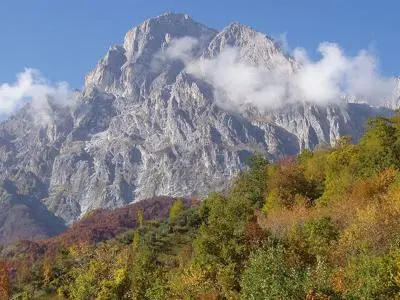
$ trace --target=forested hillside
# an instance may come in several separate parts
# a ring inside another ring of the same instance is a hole
[[[333,149],[321,147],[313,152],[309,151],[271,163],[260,157],[253,157],[249,162],[250,170],[241,174],[226,194],[212,194],[203,202],[190,206],[188,201],[176,200],[172,205],[167,216],[152,220],[144,217],[143,210],[137,209],[134,226],[99,239],[63,243],[61,238],[50,250],[35,251],[22,243],[3,249],[4,260],[0,267],[3,272],[8,268],[7,276],[0,276],[0,293],[19,299],[316,299],[400,299],[400,114],[392,118],[379,118],[369,121],[368,129],[358,144],[353,144],[350,138],[341,138]]]

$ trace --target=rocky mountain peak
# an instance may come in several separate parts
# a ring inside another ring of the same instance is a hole
[[[184,62],[177,60],[166,60],[154,67],[154,58],[164,53],[173,40],[188,37],[199,41],[194,58],[205,59],[215,58],[232,48],[240,63],[249,64],[268,71],[278,67],[293,72],[297,67],[296,62],[285,54],[270,37],[240,23],[233,23],[219,32],[198,23],[185,14],[168,13],[148,20],[130,30],[126,35],[123,45],[113,45],[86,78],[85,88],[72,111],[60,112],[49,127],[34,126],[29,107],[0,125],[0,179],[17,187],[7,196],[11,207],[19,205],[18,199],[43,205],[49,212],[69,225],[93,209],[121,207],[131,202],[159,195],[177,196],[204,196],[210,191],[222,191],[235,174],[246,168],[246,159],[253,153],[262,153],[272,160],[285,155],[294,155],[303,149],[316,147],[320,144],[333,144],[340,136],[351,135],[358,139],[368,118],[377,114],[390,115],[391,109],[383,110],[364,104],[349,103],[342,106],[309,106],[300,103],[265,113],[257,111],[247,115],[225,109],[217,103],[214,83],[186,71]],[[0,221],[0,233],[4,226]]]
[[[233,22],[218,33],[208,47],[207,56],[212,57],[218,56],[220,53],[229,48],[233,48],[238,51],[239,59],[248,64],[259,67],[264,65],[266,69],[270,70],[274,68],[278,65],[281,67],[286,66],[288,70],[294,69],[295,62],[285,54],[277,43],[270,37],[246,25],[244,25],[238,22]]]
[[[239,22],[233,22],[229,24],[229,25],[222,29],[218,35],[223,36],[227,39],[227,43],[232,47],[239,47],[239,46],[249,42],[249,40],[258,39],[262,40],[268,43],[272,47],[274,46],[274,42],[272,38],[271,38],[265,34],[259,32],[253,28],[247,25],[243,24]]]
[[[86,90],[96,89],[118,95],[131,96],[136,93],[145,79],[143,76],[152,72],[153,70],[152,62],[156,54],[167,47],[172,40],[187,37],[191,37],[197,40],[206,42],[212,39],[216,35],[216,31],[194,21],[188,14],[166,13],[159,16],[147,20],[127,32],[122,46],[112,46],[106,55],[97,65],[95,69],[86,76],[85,84]],[[136,86],[136,89],[131,87]]]
[[[168,40],[187,36],[199,38],[205,34],[209,34],[214,33],[214,31],[203,25],[194,21],[192,18],[185,14],[167,13],[147,20],[141,24],[128,31],[129,32],[125,35],[124,46],[129,60],[135,60],[139,57],[144,54],[150,55],[162,48]]]

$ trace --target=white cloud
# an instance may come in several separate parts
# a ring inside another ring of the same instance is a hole
[[[208,59],[193,59],[192,50],[197,44],[194,40],[185,38],[172,41],[169,48],[165,51],[167,59],[179,59],[185,63],[188,72],[212,84],[215,88],[216,100],[221,106],[240,109],[249,104],[253,105],[262,110],[281,106],[285,104],[302,101],[323,105],[343,102],[343,95],[349,95],[372,104],[382,104],[394,89],[395,78],[381,76],[377,58],[366,50],[362,50],[355,56],[347,56],[336,43],[321,43],[318,50],[321,56],[319,60],[312,60],[304,49],[296,48],[291,54],[300,66],[295,72],[291,72],[285,65],[279,65],[271,71],[261,67],[256,67],[246,63],[239,58],[239,50],[232,48],[225,49],[216,57]]]
[[[199,45],[200,41],[192,37],[187,36],[182,38],[174,39],[167,38],[167,43],[166,48],[156,54],[151,63],[151,67],[154,72],[156,72],[160,70],[164,64],[168,63],[168,62],[177,60],[181,61],[185,64],[190,64],[193,60],[193,53],[195,48]]]
[[[166,60],[174,60],[178,59],[183,61],[184,63],[188,63],[192,60],[193,54],[193,49],[199,44],[198,40],[192,37],[182,37],[184,38],[177,39],[173,39],[168,46],[163,54]]]
[[[75,95],[66,82],[62,82],[53,84],[43,77],[38,70],[26,68],[24,72],[17,74],[16,82],[10,84],[6,83],[0,84],[0,116],[7,117],[27,102],[31,102],[36,112],[41,114],[40,118],[49,118],[48,113],[50,109],[48,100],[50,100],[59,105],[64,106],[74,105],[76,99]]]
[[[294,58],[303,66],[294,77],[294,83],[303,100],[324,104],[338,101],[342,95],[352,95],[364,100],[372,104],[378,104],[383,102],[393,90],[395,81],[394,78],[385,77],[380,74],[376,57],[365,50],[361,50],[356,56],[352,57],[346,56],[337,44],[331,43],[321,43],[318,50],[321,55],[321,59],[317,61],[312,61],[304,50],[298,49],[294,50]]]

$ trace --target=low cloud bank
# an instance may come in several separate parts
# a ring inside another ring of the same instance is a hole
[[[273,69],[267,69],[263,66],[250,65],[240,57],[240,50],[233,48],[226,48],[218,56],[211,58],[195,58],[194,53],[199,43],[196,39],[188,37],[172,40],[162,54],[162,60],[180,60],[185,64],[187,72],[214,85],[216,101],[222,106],[240,109],[252,104],[262,110],[279,107],[283,105],[298,102],[308,102],[320,105],[345,102],[344,97],[348,96],[373,105],[381,105],[386,101],[393,91],[395,84],[395,78],[383,76],[380,71],[377,57],[372,53],[362,49],[356,56],[347,56],[338,44],[325,42],[321,43],[318,48],[320,58],[316,60],[311,59],[307,52],[301,48],[294,49],[291,54],[295,61],[294,68],[288,68],[288,64],[277,64]]]
[[[53,117],[49,103],[51,101],[60,106],[71,106],[75,104],[76,96],[69,86],[66,82],[62,82],[54,84],[42,76],[38,70],[26,68],[22,73],[17,74],[15,83],[6,83],[0,84],[0,115],[2,118],[6,118],[29,101],[34,108],[38,121],[46,122],[48,119]]]

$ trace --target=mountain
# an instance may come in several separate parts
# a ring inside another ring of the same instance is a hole
[[[112,46],[104,57],[86,77],[83,91],[79,93],[77,103],[72,107],[60,106],[55,99],[49,99],[46,108],[46,118],[29,104],[0,125],[0,171],[1,181],[13,187],[0,201],[16,203],[22,198],[43,208],[47,214],[70,225],[93,209],[120,207],[137,200],[163,195],[177,197],[203,196],[211,190],[223,191],[232,177],[246,166],[246,159],[253,153],[265,154],[271,159],[299,153],[302,149],[313,148],[323,144],[332,145],[341,136],[350,135],[358,140],[368,118],[377,114],[390,115],[395,104],[385,109],[360,103],[320,106],[302,102],[263,112],[251,107],[242,112],[230,110],[216,102],[215,87],[206,80],[187,72],[184,62],[178,59],[164,60],[160,58],[177,39],[186,39],[186,45],[193,40],[197,41],[192,50],[195,59],[211,59],[233,46],[238,50],[238,61],[269,71],[277,66],[293,73],[300,65],[282,51],[271,38],[236,22],[218,32],[196,22],[187,15],[169,13],[148,20],[127,32],[123,45]],[[27,231],[21,238],[43,237],[41,233],[33,236]],[[9,216],[15,213],[1,207],[0,213]],[[4,232],[7,224],[0,225],[0,232]],[[27,226],[21,222],[19,232]],[[0,244],[9,240],[1,237]],[[55,228],[51,223],[46,230]]]
[[[139,222],[138,217],[140,211],[143,217],[143,221],[162,221],[168,219],[170,210],[172,206],[177,200],[176,198],[166,197],[155,197],[150,199],[145,199],[120,208],[111,209],[99,209],[90,213],[80,220],[76,222],[69,228],[65,228],[63,232],[53,237],[47,238],[51,235],[40,235],[40,241],[31,241],[27,240],[12,244],[12,241],[7,241],[8,246],[4,247],[0,253],[1,257],[15,258],[19,256],[18,251],[25,251],[32,252],[28,255],[34,257],[48,253],[57,253],[63,247],[70,247],[80,245],[94,245],[111,239],[121,234],[138,227]],[[198,202],[183,198],[178,200],[183,202],[185,209],[198,204]],[[32,235],[35,231],[31,230]],[[33,226],[37,226],[32,222]],[[26,218],[26,215],[22,217]]]
[[[260,157],[252,160],[251,168],[241,174],[224,193],[212,193],[202,202],[166,197],[157,197],[112,210],[102,209],[93,212],[76,222],[65,232],[55,237],[40,241],[23,241],[3,248],[0,252],[0,274],[11,287],[3,289],[4,299],[212,299],[285,299],[289,300],[368,299],[398,299],[400,288],[399,276],[400,198],[400,113],[390,118],[377,118],[372,120],[360,143],[351,143],[346,139],[332,149],[325,148],[305,152],[295,157],[289,157],[270,163]]]

